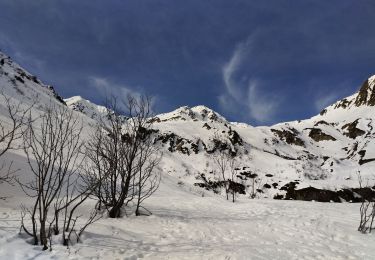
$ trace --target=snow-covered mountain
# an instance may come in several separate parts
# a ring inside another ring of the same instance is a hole
[[[37,99],[41,102],[46,103],[52,100],[62,104],[66,104],[62,98],[55,90],[53,86],[45,84],[39,79],[34,75],[28,72],[19,65],[12,60],[11,58],[0,51],[0,91],[4,93],[5,95],[10,96],[16,99],[21,99],[26,102],[31,101],[32,102]]]
[[[199,188],[206,181],[218,179],[214,173],[216,169],[212,157],[219,149],[229,149],[236,158],[240,174],[250,171],[257,174],[257,189],[262,196],[271,197],[278,195],[285,195],[289,183],[293,182],[299,188],[312,187],[331,189],[358,186],[357,174],[359,170],[364,178],[371,178],[372,170],[375,165],[375,141],[374,137],[375,111],[375,75],[363,83],[358,92],[324,109],[320,114],[309,119],[276,124],[272,126],[253,127],[247,124],[229,122],[218,113],[204,106],[189,107],[185,106],[168,113],[158,115],[151,119],[156,132],[155,141],[162,149],[164,155],[160,166],[164,173],[178,179],[181,185],[188,185],[199,191],[204,189]],[[0,88],[7,95],[19,100],[38,98],[40,105],[52,101],[67,106],[81,114],[89,122],[95,121],[105,114],[105,108],[80,97],[74,97],[63,100],[51,86],[45,84],[15,63],[7,56],[0,52]],[[217,138],[229,141],[230,147],[223,147]],[[245,177],[238,179],[246,189],[248,184]]]
[[[375,164],[375,142],[374,138],[375,102],[375,75],[366,80],[358,92],[351,96],[339,101],[325,109],[318,115],[306,120],[281,123],[268,127],[255,127],[242,123],[233,123],[228,121],[216,112],[204,106],[189,107],[185,106],[168,113],[158,115],[153,118],[154,128],[158,130],[158,143],[164,148],[165,154],[163,162],[164,170],[189,183],[202,183],[202,173],[207,180],[216,180],[214,175],[215,165],[210,157],[221,147],[215,140],[214,136],[220,135],[220,139],[227,139],[232,146],[226,149],[231,149],[237,158],[239,168],[249,170],[258,174],[258,189],[262,191],[264,196],[271,196],[284,194],[288,183],[295,181],[298,188],[313,186],[319,188],[333,189],[358,186],[358,170],[366,178],[372,179],[372,170]],[[92,107],[92,103],[80,110],[91,117],[99,108]],[[77,103],[65,101],[73,108],[82,102]]]

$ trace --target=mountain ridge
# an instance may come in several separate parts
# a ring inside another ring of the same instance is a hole
[[[304,120],[279,123],[271,126],[252,126],[244,123],[230,122],[217,112],[203,105],[192,107],[184,106],[170,112],[153,116],[153,127],[155,131],[155,143],[163,152],[163,159],[160,165],[160,170],[189,185],[203,185],[204,181],[218,181],[218,176],[214,174],[216,170],[212,156],[222,149],[228,149],[235,158],[239,168],[257,173],[257,184],[260,196],[269,197],[286,195],[285,185],[298,180],[297,188],[312,187],[333,189],[359,186],[356,175],[359,170],[366,178],[372,178],[375,156],[375,103],[373,103],[375,76],[371,76],[362,86],[358,92],[327,107],[326,112]],[[64,100],[52,88],[45,84],[12,61],[9,57],[0,53],[0,82],[6,94],[20,100],[38,95],[39,105],[48,104],[49,100],[65,105],[74,110],[90,125],[104,115],[106,110],[103,106],[99,106],[79,96],[72,97]],[[229,145],[223,148],[216,138],[226,141]],[[246,186],[249,180],[237,180]]]

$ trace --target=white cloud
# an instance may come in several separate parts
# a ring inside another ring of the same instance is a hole
[[[266,122],[270,121],[273,117],[278,107],[279,101],[273,96],[263,94],[265,93],[260,92],[256,82],[253,81],[249,83],[248,94],[248,106],[251,117],[260,122]]]
[[[239,43],[234,50],[232,55],[228,62],[223,66],[222,73],[223,80],[225,84],[225,93],[219,96],[218,99],[220,106],[229,113],[234,113],[234,111],[241,111],[241,114],[245,115],[245,119],[253,119],[259,122],[263,123],[272,121],[274,115],[277,110],[279,104],[279,100],[269,93],[263,93],[260,82],[253,78],[249,80],[245,85],[241,84],[237,78],[236,80],[236,73],[245,65],[245,61],[248,61],[251,51],[252,37],[249,37],[246,41]]]
[[[224,66],[222,71],[224,83],[225,83],[226,89],[229,95],[238,101],[241,99],[241,92],[236,83],[235,79],[233,79],[234,73],[238,70],[241,65],[243,61],[243,58],[246,54],[246,48],[242,45],[244,44],[239,44],[236,48],[231,58]]]
[[[141,94],[133,90],[129,87],[128,86],[120,85],[110,82],[108,79],[100,77],[92,76],[88,78],[95,88],[103,98],[108,98],[112,96],[113,96],[119,99],[126,99],[128,95],[131,95],[139,97],[140,95]]]
[[[106,99],[114,97],[117,99],[118,103],[119,109],[126,111],[127,110],[123,102],[127,100],[128,96],[130,95],[138,99],[145,95],[140,92],[135,90],[127,86],[114,83],[107,79],[102,77],[92,76],[88,78],[92,85],[102,98],[104,103]],[[151,108],[152,110],[158,97],[152,96],[151,103]]]
[[[0,32],[0,46],[5,46],[12,50],[14,54],[14,57],[11,57],[12,59],[22,66],[22,65],[26,65],[25,64],[34,69],[36,69],[40,71],[43,71],[45,66],[45,61],[38,58],[32,55],[20,51],[21,48],[19,47],[17,43],[12,40],[7,36],[3,33]],[[5,51],[1,49],[0,49],[0,51]],[[5,54],[9,55],[9,52]]]
[[[339,96],[337,94],[333,93],[330,94],[318,97],[316,99],[314,103],[315,109],[319,112],[323,109],[332,104],[339,99]]]

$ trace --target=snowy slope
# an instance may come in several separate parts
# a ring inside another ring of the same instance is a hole
[[[230,143],[229,149],[236,155],[238,168],[250,170],[258,174],[257,188],[263,191],[262,196],[269,197],[286,192],[280,189],[288,182],[298,180],[299,188],[311,186],[332,189],[357,186],[357,170],[366,178],[372,178],[372,169],[375,164],[375,145],[374,137],[375,111],[375,75],[366,80],[358,92],[326,108],[318,115],[306,120],[281,123],[268,127],[255,127],[242,123],[229,122],[221,115],[206,106],[182,107],[171,112],[158,115],[153,118],[154,128],[158,130],[157,137],[157,145],[163,147],[164,157],[161,165],[164,172],[175,172],[175,177],[190,184],[200,183],[202,174],[213,181],[218,178],[212,173],[217,170],[211,158],[219,149],[214,139],[216,135]],[[78,96],[63,100],[52,87],[43,83],[36,77],[30,74],[0,51],[0,87],[5,94],[19,100],[26,101],[38,100],[36,108],[51,102],[67,106],[81,114],[88,127],[105,115],[105,108]]]
[[[52,252],[43,251],[28,244],[17,234],[19,229],[19,211],[12,200],[3,204],[0,210],[0,259],[126,259],[130,260],[139,259],[210,259],[214,260],[229,259],[247,260],[270,259],[289,260],[312,259],[357,259],[370,260],[375,258],[375,236],[362,234],[357,231],[359,205],[346,203],[318,203],[314,202],[241,199],[235,204],[226,201],[219,197],[200,197],[176,187],[173,178],[168,177],[163,179],[160,189],[150,200],[146,201],[146,207],[152,211],[153,215],[149,217],[138,217],[132,216],[125,219],[103,219],[88,228],[81,243],[73,246],[68,250],[57,242],[53,247]]]
[[[144,203],[154,214],[150,217],[134,217],[113,220],[103,219],[88,228],[82,243],[74,246],[68,250],[56,241],[52,252],[42,252],[40,248],[31,246],[18,233],[20,223],[19,208],[20,204],[30,205],[30,201],[17,186],[1,186],[1,193],[11,196],[7,201],[0,201],[0,259],[206,259],[375,259],[374,237],[363,235],[356,231],[358,220],[358,205],[346,203],[342,204],[248,199],[249,191],[234,204],[224,200],[222,196],[194,185],[202,182],[201,174],[212,180],[217,178],[213,173],[216,169],[211,157],[219,151],[214,139],[217,134],[230,143],[229,149],[235,154],[238,165],[241,169],[251,170],[260,176],[255,186],[264,192],[259,197],[272,197],[276,194],[284,194],[283,185],[292,181],[299,180],[298,188],[310,186],[332,189],[357,186],[356,171],[360,170],[365,177],[371,178],[375,146],[373,127],[375,115],[373,99],[374,76],[362,85],[359,92],[330,106],[319,115],[306,120],[282,123],[269,127],[254,127],[246,124],[229,122],[221,115],[204,106],[182,107],[171,112],[158,115],[153,118],[156,142],[162,149],[164,156],[160,165],[163,175],[160,187],[155,195]],[[66,105],[76,111],[86,125],[83,138],[88,138],[92,125],[105,114],[105,109],[80,97],[74,97],[63,100],[53,89],[23,69],[4,54],[0,53],[0,87],[7,96],[26,103],[38,102],[32,113],[38,113],[39,108],[47,104]],[[22,151],[12,151],[1,159],[13,160],[21,178],[27,178],[27,166]],[[0,120],[6,121],[5,112],[1,105]]]
[[[372,169],[375,164],[375,142],[374,138],[375,108],[375,94],[374,90],[375,76],[365,81],[359,92],[328,107],[318,115],[306,120],[280,123],[270,127],[255,127],[242,123],[232,123],[216,112],[204,106],[189,107],[185,106],[168,113],[158,115],[153,118],[154,128],[158,130],[158,144],[163,147],[165,154],[162,164],[166,172],[174,172],[175,176],[192,184],[200,182],[199,177],[203,173],[209,179],[214,180],[218,178],[211,172],[216,170],[213,162],[210,157],[218,151],[213,139],[216,134],[227,141],[232,145],[228,148],[235,152],[239,168],[254,171],[259,175],[258,188],[265,192],[261,195],[267,197],[285,193],[279,188],[291,181],[299,181],[298,188],[311,186],[320,188],[333,189],[358,186],[357,174],[358,170],[366,179],[373,180]],[[80,111],[90,117],[100,112],[102,108],[80,98],[74,98],[65,100],[71,108],[81,107]],[[272,184],[272,188],[264,188],[268,186]]]
[[[53,86],[45,84],[39,79],[34,75],[31,74],[24,69],[19,65],[12,60],[11,58],[0,51],[0,91],[6,95],[25,102],[33,102],[37,99],[39,103],[49,103],[51,99],[55,102],[65,104],[64,100],[58,95]]]

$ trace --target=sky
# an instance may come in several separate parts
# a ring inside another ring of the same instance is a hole
[[[279,122],[309,118],[330,104],[357,91],[364,80],[375,73],[375,0],[369,0],[210,0],[79,0],[0,0],[0,49],[44,82],[52,85],[64,97],[79,95],[101,105],[109,93],[123,98],[128,94],[145,94],[154,96],[154,113],[169,112],[181,106],[205,105],[220,113],[229,120],[249,123],[253,125],[271,125]]]

